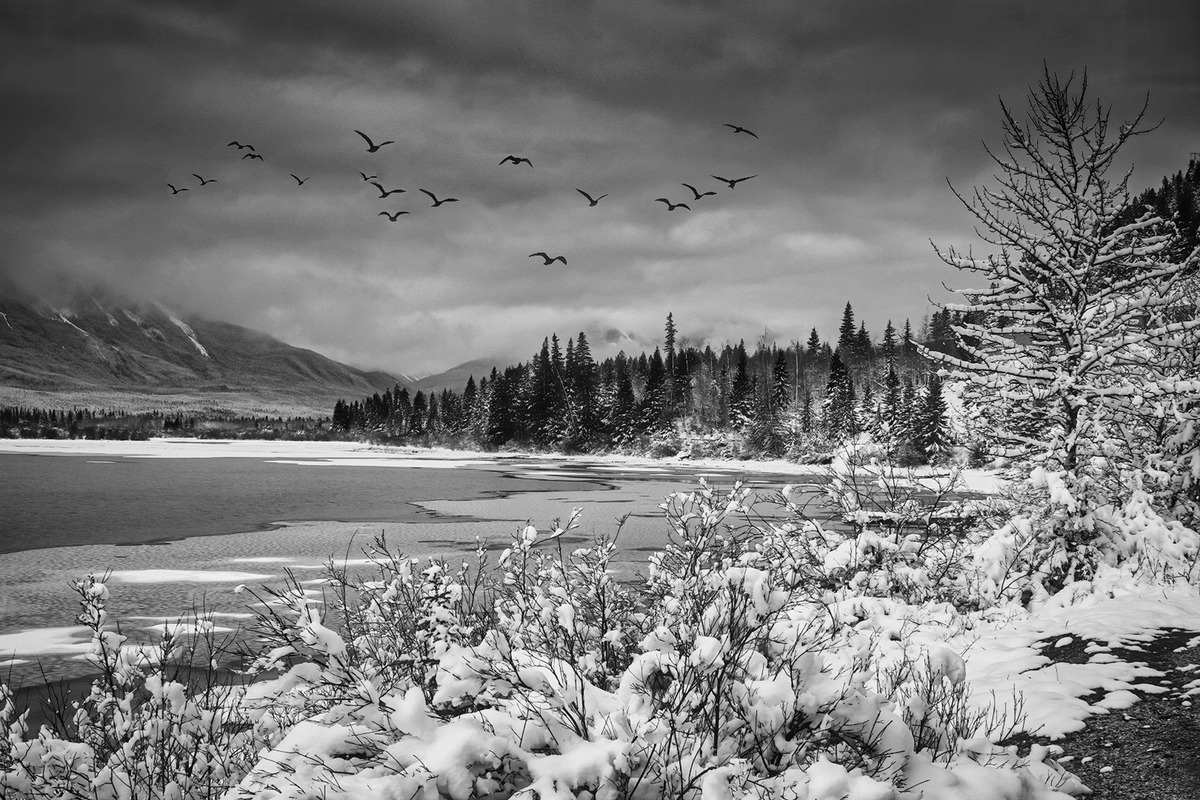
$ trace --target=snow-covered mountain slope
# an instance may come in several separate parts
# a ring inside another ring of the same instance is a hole
[[[65,306],[35,298],[7,293],[0,295],[0,404],[24,391],[39,397],[71,398],[70,402],[88,406],[101,397],[106,404],[123,393],[145,396],[165,395],[193,398],[199,408],[278,408],[284,414],[306,409],[327,415],[339,398],[357,398],[410,382],[386,372],[361,370],[335,361],[310,350],[294,347],[256,330],[200,317],[181,315],[158,304],[126,303],[92,295],[81,295]]]

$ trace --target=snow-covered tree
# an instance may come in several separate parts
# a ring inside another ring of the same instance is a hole
[[[1144,124],[1145,104],[1128,124],[1110,125],[1108,109],[1087,97],[1087,77],[1062,79],[1046,70],[1038,86],[1029,93],[1029,111],[1023,120],[1002,102],[1004,146],[987,150],[995,165],[997,186],[956,194],[975,218],[980,238],[999,251],[985,256],[934,246],[944,262],[980,278],[984,288],[959,289],[966,302],[943,306],[955,315],[960,358],[921,347],[922,353],[971,381],[977,400],[992,406],[990,420],[999,441],[1011,450],[1035,456],[1079,482],[1095,464],[1122,461],[1133,467],[1166,432],[1153,429],[1155,419],[1193,419],[1200,390],[1194,359],[1200,343],[1192,277],[1198,252],[1174,262],[1165,259],[1177,235],[1173,226],[1146,210],[1127,211],[1129,173],[1111,178],[1117,154],[1128,140],[1155,128]],[[1006,423],[1009,409],[1043,407],[1046,424],[1021,431]]]
[[[824,417],[828,434],[834,441],[858,434],[860,427],[856,412],[856,404],[854,386],[843,361],[840,348],[832,356],[824,403]]]

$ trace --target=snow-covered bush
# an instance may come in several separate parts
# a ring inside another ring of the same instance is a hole
[[[671,536],[667,547],[651,560],[644,588],[615,582],[611,573],[612,542],[602,540],[569,554],[560,545],[576,518],[543,534],[530,526],[520,529],[494,575],[495,624],[473,643],[451,636],[438,640],[432,683],[425,673],[348,698],[311,705],[311,685],[348,685],[336,639],[308,636],[325,657],[324,666],[304,671],[301,664],[251,692],[258,708],[288,707],[299,696],[311,715],[285,730],[233,796],[356,797],[372,791],[387,796],[626,798],[794,797],[815,800],[852,797],[962,798],[963,786],[988,787],[994,797],[1063,797],[1051,788],[1080,788],[1038,749],[1024,759],[979,737],[984,727],[963,702],[966,682],[961,660],[903,632],[933,619],[952,626],[958,614],[946,603],[919,609],[897,599],[865,596],[853,582],[832,582],[824,560],[844,535],[824,530],[785,499],[764,509],[744,486],[721,492],[702,483],[696,491],[673,494],[664,505]],[[324,618],[297,597],[288,616],[308,620]]]
[[[82,608],[77,620],[93,633],[89,659],[100,673],[86,698],[76,703],[71,729],[62,736],[45,726],[30,740],[25,723],[27,712],[18,715],[7,687],[0,686],[0,794],[6,798],[87,798],[95,800],[217,798],[248,771],[255,758],[256,744],[237,699],[237,688],[215,677],[215,660],[204,664],[189,663],[177,676],[173,667],[180,631],[168,625],[158,646],[148,650],[128,645],[124,636],[108,624],[108,589],[103,579],[90,576],[74,584]],[[199,635],[211,660],[221,651],[208,621],[199,613],[186,626]],[[198,682],[176,679],[191,671]]]
[[[939,474],[917,468],[897,466],[887,460],[885,449],[865,435],[836,449],[823,491],[852,532],[848,535],[828,534],[822,536],[826,549],[820,556],[829,580],[838,585],[848,584],[860,592],[877,596],[901,597],[909,602],[948,601],[961,608],[978,607],[967,568],[970,562],[973,538],[970,534],[977,521],[981,503],[953,498],[959,480],[955,468]]]

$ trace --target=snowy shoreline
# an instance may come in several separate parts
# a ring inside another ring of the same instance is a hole
[[[257,458],[288,463],[320,463],[328,465],[394,467],[473,468],[501,467],[508,463],[532,460],[567,463],[633,472],[665,468],[690,468],[699,474],[710,470],[811,477],[826,475],[826,467],[812,464],[800,464],[782,459],[746,460],[703,458],[658,458],[630,455],[581,455],[514,451],[488,452],[444,448],[374,445],[351,442],[276,441],[254,440],[214,440],[183,438],[159,438],[140,441],[16,439],[0,441],[0,454],[74,456],[86,455],[137,458]],[[1006,482],[995,470],[970,468],[958,470],[957,477],[964,490],[985,494],[997,494]],[[947,468],[921,467],[912,470],[913,477],[932,478],[947,476],[951,473]]]

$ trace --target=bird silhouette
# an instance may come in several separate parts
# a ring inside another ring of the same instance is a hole
[[[228,146],[236,146],[239,150],[244,149],[248,149],[253,152],[255,149],[253,145],[247,144],[244,145],[236,141],[232,141],[226,145]]]
[[[439,200],[432,192],[424,189],[419,189],[419,191],[427,195],[433,202],[432,208],[438,207],[445,203],[452,202],[459,202],[458,198],[448,197]]]
[[[656,202],[662,202],[667,205],[667,211],[673,211],[680,207],[691,211],[690,206],[684,203],[677,203],[673,204],[666,198],[657,198]]]
[[[689,189],[693,192],[695,201],[707,196],[715,196],[717,192],[711,191],[700,192],[693,186],[683,182],[681,185]]]
[[[288,173],[297,181],[297,183],[301,186],[311,178],[306,178],[302,179],[292,173]]]
[[[258,154],[254,153],[247,153],[242,156],[242,160],[249,159],[253,159],[264,160],[262,156]]]
[[[729,127],[736,133],[742,133],[747,134],[757,139],[757,135],[752,131],[746,128],[740,126],[727,123],[723,123],[724,126]]]
[[[207,185],[209,183],[217,182],[217,179],[206,179],[196,173],[192,173],[200,182],[201,186]]]
[[[376,181],[369,181],[372,185],[378,188],[381,198],[386,198],[391,194],[400,193],[404,193],[406,190],[399,188],[392,190],[386,190],[381,184]]]
[[[172,195],[177,194],[181,192],[188,191],[188,188],[184,187],[185,188],[175,188],[172,184],[168,183],[169,188],[172,190]]]
[[[363,132],[356,130],[354,132],[361,136],[366,142],[368,146],[367,153],[375,153],[382,147],[389,144],[395,143],[394,140],[385,141],[378,144],[376,144]]]
[[[381,211],[378,215],[384,216],[388,218],[390,222],[396,222],[401,215],[411,214],[411,212],[402,210],[394,213],[389,213],[385,211]]]
[[[374,179],[378,179],[378,175],[371,175],[369,176],[365,173],[360,171],[359,173],[362,177],[363,181],[370,181]]]
[[[729,179],[714,175],[710,176],[727,184],[731,190],[736,187],[736,184],[758,176],[754,175],[736,179]]]
[[[589,206],[593,207],[597,205],[601,199],[608,196],[607,193],[594,198],[586,192],[581,189],[576,188],[576,191],[585,197],[589,202]]]
[[[512,164],[517,165],[521,163],[526,163],[532,168],[533,166],[531,160],[525,157],[520,157],[513,155],[508,155],[500,162],[500,165],[511,162]]]
[[[544,262],[543,266],[547,266],[557,261],[561,261],[564,265],[567,265],[567,261],[565,257],[560,255],[551,258],[546,252],[540,251],[531,254],[527,257],[541,257]]]

